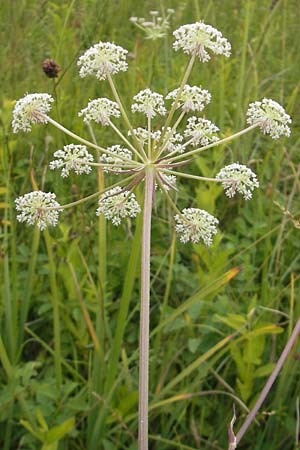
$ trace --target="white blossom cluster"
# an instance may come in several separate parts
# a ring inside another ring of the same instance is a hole
[[[170,16],[175,12],[173,9],[167,9],[167,16],[164,18],[160,17],[158,11],[150,11],[150,14],[153,20],[145,20],[144,18],[132,17],[131,16],[130,21],[136,25],[140,29],[145,33],[146,39],[155,40],[159,39],[165,36],[167,31],[170,27],[169,20]]]
[[[165,174],[161,174],[160,177],[166,191],[168,191],[171,189],[176,189],[176,185],[177,179],[175,175],[170,175],[163,173]]]
[[[56,159],[50,162],[49,166],[51,170],[58,169],[62,168],[61,175],[63,177],[68,177],[72,170],[77,174],[89,174],[92,169],[89,163],[93,161],[93,157],[87,150],[86,146],[82,145],[70,144],[64,146],[62,150],[57,150],[53,155]]]
[[[195,111],[202,111],[207,104],[211,102],[211,94],[207,90],[197,86],[191,86],[186,84],[183,89],[179,97],[177,108],[181,108],[184,112]],[[175,100],[179,91],[179,87],[169,93],[166,97],[167,100],[171,99]],[[173,101],[172,107],[174,103]]]
[[[220,139],[215,135],[220,129],[210,121],[206,119],[202,118],[198,118],[193,116],[188,119],[187,126],[184,135],[192,140],[190,144],[194,146],[199,145],[204,146],[217,141]]]
[[[102,80],[106,79],[109,74],[113,75],[121,71],[126,71],[128,67],[126,60],[126,56],[128,51],[121,47],[108,42],[100,42],[87,50],[79,59],[77,64],[80,68],[79,73],[81,77],[85,77],[89,75],[95,75],[97,79]]]
[[[96,215],[103,215],[107,220],[111,220],[113,225],[117,226],[120,225],[122,219],[129,217],[133,218],[137,216],[137,214],[141,212],[140,204],[135,200],[135,194],[128,191],[123,191],[121,187],[118,186],[108,191],[100,197],[99,202],[99,207],[96,211]]]
[[[220,180],[222,181],[222,185],[225,191],[226,195],[230,198],[234,197],[238,193],[242,195],[246,201],[247,200],[251,199],[254,189],[259,187],[259,183],[257,179],[256,174],[250,169],[247,166],[236,163],[226,166],[216,175],[216,179]]]
[[[15,201],[16,206],[16,210],[20,212],[17,216],[17,220],[22,223],[24,222],[30,225],[35,225],[41,230],[46,229],[48,225],[52,226],[56,226],[58,222],[59,210],[55,209],[46,210],[42,208],[56,208],[60,206],[56,200],[56,195],[53,193],[47,193],[40,191],[33,191],[17,198]]]
[[[278,139],[282,135],[290,136],[290,129],[288,125],[292,122],[290,116],[285,112],[284,108],[275,101],[271,99],[264,98],[262,101],[257,101],[250,104],[247,113],[247,123],[251,125],[258,123],[260,127],[264,134],[268,134],[274,139]]]
[[[201,239],[207,247],[212,244],[212,238],[217,232],[216,226],[219,222],[218,219],[213,216],[206,211],[201,209],[195,208],[184,208],[181,215],[177,214],[175,217],[176,225],[176,230],[180,237],[180,241],[184,243],[191,241],[194,243],[198,243]]]
[[[39,123],[47,123],[48,121],[46,114],[50,111],[53,100],[52,96],[46,93],[35,93],[33,94],[28,94],[23,97],[16,102],[13,112],[13,118],[12,122],[13,132],[15,133],[20,130],[26,132],[31,131],[32,125]]]
[[[207,25],[202,22],[198,22],[182,26],[173,32],[175,39],[173,46],[176,51],[181,49],[188,54],[196,54],[199,58],[201,62],[206,62],[210,59],[210,55],[206,49],[217,55],[222,54],[227,57],[229,57],[231,53],[231,45],[227,39],[223,37],[221,32],[209,25]]]
[[[134,134],[141,145],[143,146],[148,143],[148,139],[149,133],[147,129],[142,127],[138,127],[133,129]],[[160,130],[155,131],[151,130],[150,132],[150,136],[151,140],[156,141],[158,141],[161,135],[161,134]],[[131,132],[129,131],[128,130],[128,135],[131,136]]]
[[[148,117],[153,118],[158,114],[165,115],[167,111],[164,105],[164,99],[162,95],[158,93],[153,92],[148,88],[141,91],[136,95],[132,99],[136,101],[131,106],[132,112],[139,112],[144,114]]]
[[[100,98],[92,100],[88,103],[86,108],[83,109],[77,114],[84,117],[83,121],[87,123],[91,121],[95,121],[96,123],[100,123],[104,126],[109,125],[110,117],[113,116],[117,118],[120,117],[120,111],[119,107],[117,103],[106,98]]]
[[[129,161],[132,160],[132,152],[126,148],[122,147],[122,146],[117,144],[109,147],[107,149],[109,152],[114,154],[115,156],[110,155],[106,154],[102,154],[99,158],[99,161],[106,164],[110,164],[112,165],[111,169],[110,167],[105,167],[103,172],[107,172],[111,171],[116,172],[121,172],[122,170],[122,166],[126,166],[126,162],[119,157],[128,159]]]

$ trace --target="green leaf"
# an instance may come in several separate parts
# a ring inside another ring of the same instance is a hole
[[[56,442],[63,438],[69,431],[71,431],[75,424],[75,417],[71,417],[65,421],[61,424],[54,427],[48,431],[46,437],[45,442],[49,444]]]
[[[275,366],[275,363],[268,363],[259,368],[255,370],[254,375],[255,378],[259,377],[263,377],[268,375],[271,373]]]

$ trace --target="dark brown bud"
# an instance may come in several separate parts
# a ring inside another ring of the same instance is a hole
[[[43,63],[42,64],[42,68],[46,76],[50,78],[54,78],[58,77],[58,73],[60,70],[60,68],[58,64],[52,59],[45,59]]]

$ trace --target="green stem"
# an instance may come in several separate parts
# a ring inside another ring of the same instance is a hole
[[[201,153],[205,150],[218,146],[235,139],[247,133],[255,128],[259,126],[259,122],[254,124],[232,135],[225,138],[202,147],[196,149],[186,153],[173,157],[171,156],[177,152],[172,152],[167,156],[166,160],[168,163],[194,155],[197,153]]]
[[[111,88],[116,101],[118,104],[122,115],[129,130],[137,148],[141,151],[142,154],[144,154],[144,150],[136,137],[132,126],[130,122],[126,112],[124,108],[118,93],[112,78],[109,73],[107,77]]]
[[[59,297],[57,285],[56,274],[56,263],[54,257],[52,246],[51,238],[48,230],[44,230],[44,236],[47,249],[49,264],[49,272],[51,291],[51,297],[53,312],[53,319],[54,341],[54,357],[56,377],[56,384],[58,389],[60,390],[62,382],[61,354],[61,335],[60,324],[59,301]]]
[[[101,147],[87,140],[82,138],[66,128],[62,125],[50,117],[49,116],[45,116],[48,122],[49,122],[57,128],[76,140],[87,146],[95,149],[99,152],[109,155],[115,158],[116,155],[108,150]],[[135,161],[133,161],[121,156],[117,157],[127,163],[138,166],[142,166],[140,165],[142,164]]]
[[[126,144],[136,155],[143,163],[144,161],[144,159],[136,149],[128,140],[119,129],[115,126],[113,122],[109,121],[109,124],[118,135]],[[146,160],[146,155],[143,149],[143,153]]]
[[[151,239],[151,225],[152,207],[154,183],[154,172],[152,166],[146,170],[145,177],[145,194],[143,218],[142,245],[142,253],[141,257],[142,261],[141,270],[141,295],[140,318],[139,364],[139,427],[138,446],[139,450],[148,450],[148,401],[149,391],[149,335],[150,313],[150,261]]]
[[[221,179],[205,177],[197,176],[191,174],[179,172],[167,169],[162,168],[160,171],[166,173],[174,175],[181,177],[190,179],[194,179],[200,181],[218,182],[220,183],[226,181],[233,181],[235,180],[227,179]]]
[[[186,113],[184,112],[186,111],[182,111],[180,115],[172,128],[168,133],[163,143],[162,147],[158,153],[156,157],[158,159],[165,149],[167,145],[170,138],[176,130],[183,118]]]

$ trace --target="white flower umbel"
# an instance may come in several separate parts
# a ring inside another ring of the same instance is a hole
[[[95,121],[96,123],[100,123],[105,126],[109,125],[110,117],[113,116],[117,118],[120,117],[120,111],[119,107],[117,103],[106,98],[100,98],[92,100],[88,103],[86,108],[83,109],[77,114],[84,117],[84,122],[88,123],[91,121]]]
[[[15,201],[16,205],[16,210],[20,212],[17,216],[17,220],[20,222],[24,222],[30,225],[36,225],[41,230],[46,229],[48,225],[52,226],[56,226],[58,222],[59,210],[46,210],[42,208],[55,208],[60,206],[58,202],[55,200],[56,196],[54,193],[47,193],[40,191],[33,191],[17,198]]]
[[[257,101],[250,104],[247,113],[247,121],[250,125],[255,124],[259,124],[260,127],[264,134],[268,134],[274,139],[278,139],[282,135],[290,136],[290,129],[288,125],[292,122],[291,118],[285,111],[283,107],[275,101],[271,99],[264,98],[262,101]]]
[[[182,144],[183,138],[181,134],[174,131],[171,134],[171,128],[169,127],[168,126],[166,131],[165,136],[169,136],[166,144],[164,144],[164,150],[170,153],[172,152],[182,153],[184,152],[184,148]],[[159,140],[161,136],[161,131],[157,131],[159,132],[159,136]],[[162,132],[164,132],[164,127],[162,127]]]
[[[164,18],[160,17],[158,11],[150,11],[150,15],[152,16],[152,21],[143,19],[145,18],[131,17],[130,21],[136,25],[140,29],[146,34],[146,39],[155,40],[162,38],[165,36],[170,26],[169,21],[170,16],[175,12],[173,9],[167,9],[167,16]]]
[[[134,102],[131,107],[132,112],[139,112],[145,114],[149,118],[153,118],[158,114],[165,115],[167,111],[164,105],[164,100],[162,95],[158,93],[153,92],[148,88],[141,91],[136,95],[132,99],[136,101]]]
[[[129,217],[133,218],[137,216],[137,214],[141,212],[141,208],[138,202],[136,201],[134,193],[130,193],[129,191],[122,191],[122,187],[118,186],[108,191],[100,197],[99,202],[99,207],[96,211],[97,215],[103,214],[107,220],[111,220],[113,225],[117,226],[120,225],[122,219]]]
[[[44,93],[36,93],[32,94],[26,94],[23,98],[18,100],[15,105],[13,112],[13,118],[12,122],[13,132],[15,133],[20,130],[26,132],[31,131],[32,125],[39,123],[47,123],[47,119],[46,114],[50,111],[51,107],[51,103],[54,101],[51,95]]]
[[[206,119],[202,118],[198,118],[193,116],[188,119],[187,127],[184,133],[185,136],[190,138],[190,143],[194,146],[198,145],[205,146],[220,139],[214,134],[219,131],[219,128],[210,121]]]
[[[85,52],[79,59],[77,63],[80,68],[79,73],[81,77],[85,77],[88,75],[95,75],[99,80],[103,80],[107,78],[108,74],[115,74],[121,71],[126,71],[128,67],[126,60],[126,56],[128,51],[117,45],[100,41]]]
[[[207,211],[196,208],[187,208],[182,211],[182,215],[175,215],[176,226],[176,230],[180,237],[180,241],[184,243],[191,241],[194,243],[198,243],[201,239],[205,245],[208,246],[212,244],[212,238],[217,232],[216,225],[220,222],[216,218],[207,212]]]
[[[207,25],[202,22],[195,22],[197,23],[180,26],[181,27],[173,32],[173,34],[176,40],[173,45],[175,50],[183,49],[184,52],[191,55],[196,54],[199,58],[201,62],[207,62],[211,57],[206,49],[207,49],[216,54],[222,54],[227,57],[230,57],[231,45],[227,39],[223,37],[221,32],[209,25]]]
[[[230,198],[234,197],[238,193],[244,196],[245,201],[252,198],[252,194],[255,188],[259,188],[259,183],[255,173],[245,165],[241,165],[237,163],[232,164],[224,167],[216,176],[216,178],[222,181],[222,185],[225,191],[225,194]]]
[[[63,147],[63,150],[57,150],[53,156],[57,159],[50,162],[49,166],[51,170],[56,169],[62,168],[61,177],[68,177],[72,169],[77,174],[86,174],[90,173],[92,169],[89,163],[93,161],[93,156],[88,153],[86,146],[82,145],[69,144]]]
[[[148,142],[148,139],[149,133],[147,129],[140,127],[133,129],[134,134],[141,145],[144,146],[144,144]],[[157,131],[150,131],[150,136],[151,140],[155,140],[156,141],[160,139],[161,133],[158,129]],[[128,135],[131,136],[132,132],[128,131]]]
[[[104,154],[100,156],[99,161],[104,163],[106,164],[110,164],[112,165],[111,169],[110,167],[105,167],[103,172],[107,172],[111,171],[115,172],[119,172],[123,171],[121,166],[124,166],[126,169],[126,162],[123,161],[125,160],[120,159],[120,156],[129,160],[132,160],[132,152],[126,148],[125,148],[120,145],[113,145],[113,146],[106,148],[109,152],[114,154],[116,156],[108,155]]]
[[[207,104],[211,102],[211,94],[207,90],[200,87],[196,86],[185,85],[179,97],[178,101],[177,108],[181,108],[183,112],[196,111],[202,111]],[[179,87],[169,93],[166,97],[166,99],[171,99],[175,100],[179,91]],[[174,103],[173,101],[172,107]]]
[[[168,191],[171,189],[176,189],[176,182],[177,180],[175,175],[173,175],[161,174],[160,177],[166,191]]]

